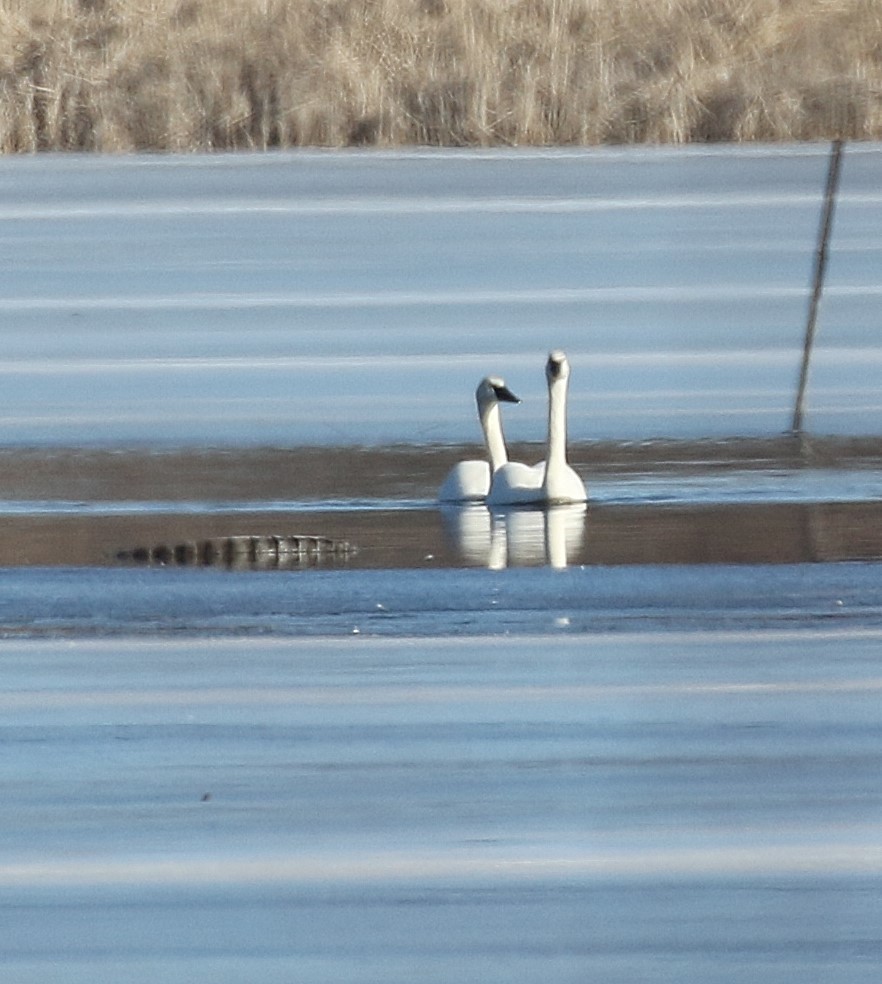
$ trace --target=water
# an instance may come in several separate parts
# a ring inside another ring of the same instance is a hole
[[[213,570],[128,570],[115,573],[67,568],[3,572],[0,619],[5,635],[62,638],[151,635],[178,637],[222,636],[335,637],[361,635],[404,638],[493,637],[531,633],[559,635],[672,627],[682,630],[839,625],[844,629],[875,628],[882,622],[882,589],[875,564],[843,563],[832,565],[668,565],[648,563],[616,567],[583,567],[554,572],[542,568],[500,571],[435,569],[429,561],[421,571],[374,571],[360,575],[345,571],[219,573]]]
[[[141,449],[8,449],[0,455],[1,567],[105,567],[109,579],[134,551],[161,547],[163,558],[178,551],[192,565],[195,545],[216,538],[315,535],[349,543],[354,549],[282,564],[283,568],[326,566],[357,573],[385,569],[409,569],[415,577],[440,568],[602,566],[661,564],[776,564],[874,560],[882,553],[878,519],[882,503],[882,451],[877,440],[785,439],[570,446],[570,459],[589,484],[588,508],[525,509],[439,507],[434,495],[452,463],[481,451],[473,447]],[[270,570],[276,565],[272,557],[247,558],[237,553],[235,567]],[[539,456],[541,449],[525,445],[514,450],[524,460]]]
[[[566,348],[574,370],[569,423],[574,440],[770,435],[789,427],[799,367],[828,147],[388,153],[302,153],[274,155],[8,158],[0,162],[0,302],[4,347],[0,368],[0,417],[5,441],[23,444],[117,442],[340,446],[463,442],[479,438],[471,394],[487,372],[502,373],[524,401],[505,418],[510,440],[541,441],[544,427],[544,358],[550,347]],[[815,433],[880,433],[878,317],[882,212],[877,145],[853,145],[846,152],[805,422]]]
[[[806,440],[782,437],[791,417],[828,148],[278,154],[205,157],[45,157],[0,159],[0,423],[0,658],[3,675],[0,774],[0,966],[5,980],[30,981],[506,981],[876,981],[882,961],[878,702],[882,629],[879,349],[880,148],[848,147],[808,401]],[[554,510],[439,510],[433,495],[452,462],[476,454],[475,383],[487,372],[503,373],[524,402],[504,418],[515,456],[542,457],[545,352],[563,346],[571,359],[570,460],[590,485],[589,506]],[[216,565],[135,563],[133,548],[295,532],[349,540],[358,550],[283,564],[266,556]]]
[[[734,630],[588,633],[448,638],[233,638],[7,641],[4,646],[3,736],[0,875],[4,973],[15,981],[194,980],[410,981],[417,970],[431,980],[536,981],[551,972],[559,980],[782,982],[800,979],[874,980],[882,957],[879,819],[879,630],[748,628]]]

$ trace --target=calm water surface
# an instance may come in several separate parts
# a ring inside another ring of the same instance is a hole
[[[802,347],[828,146],[771,147],[479,152],[317,153],[104,157],[52,155],[0,159],[0,309],[4,344],[0,364],[0,432],[5,443],[78,445],[97,441],[215,445],[342,446],[462,442],[479,438],[471,394],[488,372],[503,374],[524,403],[506,416],[511,441],[541,441],[544,428],[544,359],[549,348],[564,347],[574,368],[569,422],[575,440],[776,435],[789,427]],[[823,434],[882,434],[878,324],[882,241],[879,145],[859,144],[846,149],[807,409],[808,429]]]

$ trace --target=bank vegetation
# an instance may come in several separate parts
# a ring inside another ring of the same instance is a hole
[[[882,0],[0,0],[0,151],[198,151],[301,146],[489,146],[874,139],[882,139]]]

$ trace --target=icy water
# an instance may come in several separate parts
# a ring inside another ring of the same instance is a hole
[[[483,374],[502,374],[524,402],[505,417],[509,440],[539,442],[544,436],[546,351],[563,347],[573,366],[569,423],[575,440],[765,436],[788,429],[797,381],[829,147],[697,148],[656,150],[354,153],[131,157],[51,156],[0,159],[0,311],[4,345],[0,366],[0,421],[4,443],[78,445],[100,441],[209,445],[332,446],[445,443],[478,440],[471,394]],[[882,149],[857,143],[847,146],[805,421],[812,433],[849,435],[882,433],[878,334],[882,237]]]
[[[0,160],[0,522],[0,743],[0,976],[17,984],[141,982],[636,982],[878,982],[882,960],[882,725],[882,515],[878,326],[882,150],[847,147],[803,440],[788,436],[828,147],[605,151],[95,158],[71,156]],[[473,390],[484,373],[502,373],[524,401],[504,416],[515,458],[542,458],[545,352],[563,346],[571,359],[570,460],[590,486],[588,506],[547,510],[439,509],[434,494],[451,463],[480,453]],[[296,535],[345,540],[352,550],[196,561],[198,543]]]
[[[484,639],[193,639],[6,641],[3,651],[0,897],[3,975],[18,982],[48,981],[340,981],[485,980],[493,982],[559,980],[740,982],[810,980],[875,981],[882,958],[879,817],[879,631],[752,629],[748,630],[530,635]]]

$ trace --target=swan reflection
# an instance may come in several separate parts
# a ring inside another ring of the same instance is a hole
[[[561,569],[576,560],[582,548],[587,507],[584,502],[542,508],[467,506],[441,508],[445,533],[463,561],[470,566],[485,566],[491,569],[522,566],[546,565]]]

